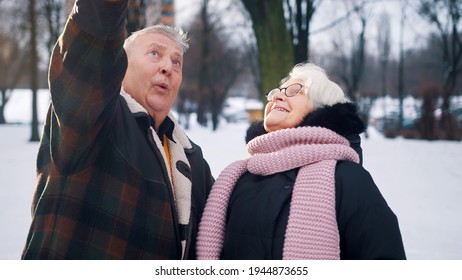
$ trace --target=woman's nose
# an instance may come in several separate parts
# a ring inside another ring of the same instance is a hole
[[[284,92],[282,91],[284,90],[280,90],[278,93],[274,94],[273,99],[273,101],[277,100],[281,100],[282,101],[286,99],[286,96]]]

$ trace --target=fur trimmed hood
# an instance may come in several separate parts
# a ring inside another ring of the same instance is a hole
[[[327,128],[348,139],[350,146],[358,152],[362,164],[362,151],[360,145],[360,139],[359,135],[365,131],[366,126],[359,116],[357,106],[353,103],[340,103],[330,106],[324,106],[308,114],[297,127],[315,126]],[[246,143],[257,137],[269,133],[265,130],[262,119],[251,123],[247,131],[245,138]]]

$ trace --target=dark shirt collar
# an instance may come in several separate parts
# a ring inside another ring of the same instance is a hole
[[[166,116],[165,120],[161,123],[157,131],[157,134],[162,141],[163,141],[165,135],[168,139],[169,139],[175,143],[176,143],[173,139],[174,122],[167,116]],[[154,121],[152,118],[152,122],[154,125]]]
[[[158,136],[162,142],[163,144],[164,136],[165,136],[169,139],[175,143],[176,143],[173,139],[174,122],[167,116],[163,122],[161,124],[156,132]],[[155,122],[153,118],[149,115],[143,112],[138,112],[140,113],[134,113],[135,118],[140,128],[144,130],[148,129],[150,127],[155,127]]]

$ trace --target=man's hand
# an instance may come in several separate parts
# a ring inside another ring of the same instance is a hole
[[[76,3],[74,13],[72,16],[79,27],[84,31],[98,38],[114,38],[120,36],[121,32],[125,32],[125,25],[126,11],[128,0],[77,0]]]

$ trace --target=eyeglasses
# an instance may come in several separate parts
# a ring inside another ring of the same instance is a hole
[[[304,86],[304,85],[298,83],[294,83],[294,84],[289,85],[286,87],[272,89],[268,94],[267,92],[266,96],[268,101],[272,101],[275,95],[281,92],[284,92],[285,96],[290,97],[292,97],[298,94]]]

